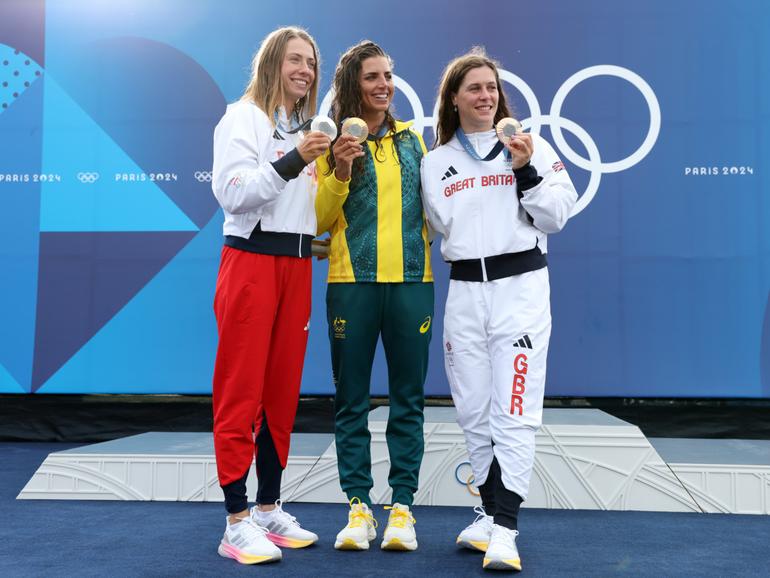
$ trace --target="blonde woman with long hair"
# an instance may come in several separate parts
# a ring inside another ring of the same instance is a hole
[[[318,131],[303,135],[300,126],[315,113],[319,79],[319,53],[314,39],[302,29],[287,26],[267,35],[253,60],[251,79],[241,99],[230,105],[214,132],[213,191],[224,212],[224,240],[214,305],[219,337],[213,384],[214,442],[218,475],[228,515],[226,529],[217,552],[247,565],[282,559],[278,546],[294,548],[312,545],[319,537],[303,528],[280,505],[281,476],[288,458],[290,438],[297,407],[310,318],[311,280],[310,242],[316,233],[314,202],[316,190],[315,159],[329,148],[330,140]],[[246,479],[255,457],[258,482],[257,505],[248,509]]]

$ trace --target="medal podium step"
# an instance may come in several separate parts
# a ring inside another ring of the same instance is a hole
[[[702,512],[770,514],[770,441],[649,439],[635,426],[596,409],[568,408],[545,408],[542,427],[535,438],[537,447],[529,497],[524,507],[578,509]],[[152,432],[50,454],[18,495],[18,499],[68,499],[166,501],[221,501],[223,497],[217,481],[212,434]],[[415,505],[473,506],[479,503],[462,435],[452,407],[430,407],[425,409],[425,451]],[[345,503],[346,499],[339,488],[333,434],[293,434],[289,461],[283,477],[282,494],[285,501]],[[372,436],[372,470],[375,483],[371,493],[374,503],[389,503],[390,493],[387,483],[389,463],[385,434],[389,408],[381,407],[369,413],[369,425]],[[253,467],[248,481],[249,497],[253,502],[256,487]]]

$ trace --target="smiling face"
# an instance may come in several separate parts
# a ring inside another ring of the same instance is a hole
[[[308,93],[315,79],[317,62],[312,45],[300,38],[293,38],[288,41],[281,69],[281,76],[284,98],[284,106],[289,114],[297,101]]]
[[[361,103],[362,113],[366,120],[382,117],[389,108],[394,92],[394,86],[391,67],[389,59],[383,56],[376,56],[362,60],[359,81],[361,96]]]
[[[498,105],[499,96],[498,87],[494,71],[486,66],[470,69],[462,81],[458,90],[453,96],[452,100],[458,111],[461,126],[466,133],[485,131],[492,129]]]

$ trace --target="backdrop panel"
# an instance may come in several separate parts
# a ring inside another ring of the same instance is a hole
[[[556,145],[582,196],[566,229],[549,241],[554,322],[547,395],[770,398],[770,207],[767,176],[770,126],[770,8],[763,0],[747,0],[729,7],[715,1],[625,3],[557,0],[536,7],[500,0],[485,3],[393,0],[378,10],[349,0],[276,2],[188,0],[5,0],[0,6],[0,393],[209,393],[216,340],[212,304],[223,219],[211,192],[212,130],[225,107],[243,92],[252,55],[264,35],[279,25],[296,24],[308,28],[322,48],[322,96],[341,52],[364,37],[380,42],[395,60],[398,116],[413,120],[430,144],[437,83],[446,61],[479,43],[501,62],[508,95],[521,119]],[[324,304],[326,263],[314,263],[313,310],[303,393],[332,393]],[[434,246],[437,307],[427,392],[446,396],[441,334],[448,270]],[[384,394],[388,379],[382,354],[377,354],[372,391]]]

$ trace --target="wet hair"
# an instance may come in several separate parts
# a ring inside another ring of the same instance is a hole
[[[393,61],[380,46],[369,40],[364,40],[346,50],[340,58],[335,70],[333,81],[334,96],[330,109],[330,116],[339,127],[345,119],[352,117],[362,117],[364,113],[360,78],[363,62],[369,58],[380,57],[386,58],[392,69]],[[385,113],[385,123],[389,130],[395,132],[396,124],[392,112],[389,108]],[[329,161],[329,175],[334,170],[336,163],[332,152],[330,152]],[[375,156],[381,149],[381,137],[376,137]],[[363,159],[362,158],[354,160],[354,170],[359,168]]]

